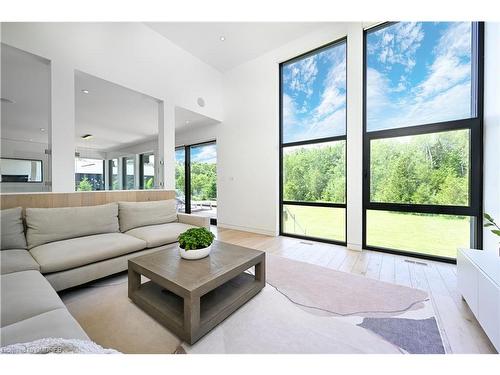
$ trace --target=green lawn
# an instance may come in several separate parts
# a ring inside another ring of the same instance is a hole
[[[401,250],[405,250],[439,256],[452,258],[456,258],[456,251],[458,247],[470,247],[470,225],[469,218],[465,217],[461,217],[438,215],[428,216],[380,211],[367,211],[367,244],[373,246],[391,248]]]
[[[341,208],[311,207],[290,205],[283,206],[287,212],[283,219],[284,232],[292,234],[296,234],[341,241],[345,241],[345,209]],[[292,219],[292,214],[295,218],[295,220]]]
[[[383,211],[367,211],[367,245],[416,252],[445,257],[455,258],[457,247],[469,247],[470,241],[469,237],[470,229],[469,219],[465,217],[456,217],[440,215],[427,216]],[[341,241],[345,241],[345,210],[338,208],[308,207],[294,206],[284,206],[288,211],[284,218],[283,224],[285,233],[298,234]],[[291,219],[294,214],[295,220]]]

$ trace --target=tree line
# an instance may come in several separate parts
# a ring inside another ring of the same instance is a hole
[[[217,200],[216,177],[216,164],[211,163],[191,162],[191,192],[193,200]],[[184,163],[176,163],[176,187],[181,193],[185,195],[185,178]]]
[[[372,140],[370,147],[370,189],[371,201],[378,202],[417,204],[468,205],[469,141],[468,130],[455,131],[396,138]],[[345,203],[345,141],[340,141],[318,146],[313,145],[284,149],[283,166],[284,200],[307,201],[323,201],[339,203]]]

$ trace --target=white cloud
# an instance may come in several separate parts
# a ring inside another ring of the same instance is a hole
[[[394,64],[398,63],[404,66],[408,72],[416,65],[415,54],[419,47],[424,35],[421,23],[411,22],[400,22],[392,26],[378,30],[374,34],[376,37],[377,42],[368,43],[368,53],[378,53],[378,60],[383,63]],[[388,64],[388,69],[391,67]]]
[[[210,145],[208,146],[204,146],[200,152],[194,155],[193,160],[194,162],[207,163],[216,163],[216,146],[214,145]]]
[[[292,91],[300,92],[304,92],[308,96],[312,95],[313,91],[312,88],[318,72],[316,58],[316,54],[296,62],[286,67],[287,71],[287,75],[285,77],[285,81],[289,86]]]
[[[392,87],[389,79],[384,73],[372,68],[367,68],[367,107],[369,129],[374,130],[444,121],[468,117],[470,113],[470,62],[469,58],[471,37],[470,30],[470,23],[456,23],[444,32],[435,49],[435,58],[428,68],[428,73],[424,80],[405,95],[393,100],[390,99],[390,93],[406,91],[407,83],[405,76],[401,77],[397,85]],[[408,45],[406,49],[412,49]]]
[[[282,101],[282,113],[283,121],[286,126],[293,126],[297,124],[296,114],[297,112],[297,107],[294,101],[289,95],[285,94],[283,94]]]
[[[429,69],[430,72],[426,79],[417,88],[417,94],[419,98],[424,99],[448,89],[459,83],[470,79],[471,69],[468,56],[471,50],[471,30],[470,23],[454,23],[442,36],[436,48],[436,57]]]
[[[322,64],[327,64],[329,68],[323,83],[323,89],[319,97],[319,102],[313,109],[307,108],[307,100],[301,105],[295,102],[294,98],[285,94],[283,96],[283,118],[285,126],[288,130],[284,135],[290,139],[285,139],[285,141],[313,138],[319,138],[342,134],[345,132],[346,78],[346,53],[345,46],[329,49],[324,51],[315,56],[314,71],[314,77],[318,74],[317,62],[321,61]],[[310,67],[306,71],[312,74],[303,74],[303,71],[296,71],[295,77],[313,76],[310,62],[304,66]],[[293,87],[304,89],[303,85],[297,83]],[[299,114],[305,114],[305,116],[296,116]],[[312,90],[307,94],[312,95]]]

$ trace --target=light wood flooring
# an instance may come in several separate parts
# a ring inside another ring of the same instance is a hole
[[[388,282],[426,290],[430,295],[435,310],[447,353],[497,353],[467,305],[462,299],[457,289],[456,265],[372,251],[351,251],[342,246],[333,245],[281,236],[273,237],[252,233],[234,230],[212,227],[213,231],[216,235],[218,240],[265,251],[277,255],[367,277]]]

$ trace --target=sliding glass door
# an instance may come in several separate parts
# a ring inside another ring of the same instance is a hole
[[[481,247],[482,132],[482,25],[477,23],[457,22],[419,23],[401,22],[384,24],[365,32],[365,45],[364,174],[363,202],[364,210],[364,247],[394,252],[410,253],[416,256],[454,261],[458,247]]]
[[[176,194],[178,211],[209,217],[212,224],[216,224],[217,214],[217,162],[216,141],[210,141],[205,143],[183,146],[176,149]]]
[[[342,244],[346,244],[346,45],[346,39],[338,41],[280,64],[280,234],[289,236]]]

